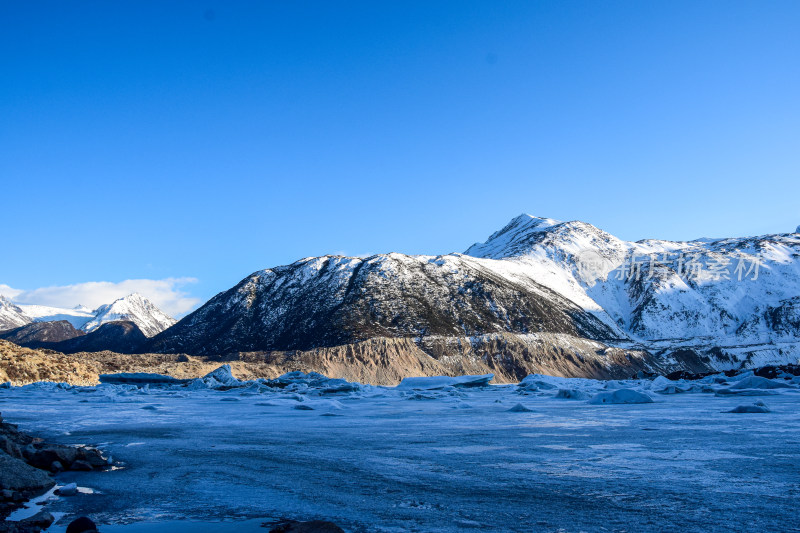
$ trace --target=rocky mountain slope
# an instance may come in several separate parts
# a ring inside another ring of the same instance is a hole
[[[148,339],[135,322],[120,320],[105,323],[89,333],[56,343],[41,345],[44,347],[64,353],[69,354],[80,352],[93,352],[106,350],[124,354],[137,353]]]
[[[522,270],[500,274],[489,261],[463,256],[409,256],[395,253],[364,258],[329,256],[305,259],[287,266],[255,272],[229,291],[222,293],[169,329],[153,338],[147,349],[158,352],[205,354],[263,350],[307,350],[312,348],[337,346],[379,337],[471,336],[497,332],[537,333],[548,332],[600,339],[616,337],[615,331],[567,299],[540,284]]]
[[[0,295],[0,332],[5,331],[32,323],[50,323],[66,321],[75,328],[85,333],[92,332],[106,323],[117,321],[129,321],[135,323],[145,336],[151,337],[173,325],[176,321],[167,315],[147,299],[137,293],[133,293],[93,310],[80,305],[70,309],[39,305],[15,304]],[[29,338],[24,344],[34,342],[52,342],[49,338]],[[51,331],[45,328],[39,331]]]
[[[77,329],[69,322],[65,320],[60,321],[46,322],[34,322],[20,327],[5,331],[0,331],[0,338],[28,348],[47,348],[57,343],[85,335],[85,333]]]

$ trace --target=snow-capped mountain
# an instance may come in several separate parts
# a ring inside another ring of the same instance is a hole
[[[164,313],[147,299],[137,293],[132,293],[111,303],[98,307],[94,312],[94,317],[88,321],[80,328],[84,331],[91,332],[108,322],[117,321],[130,321],[137,325],[145,336],[150,337],[155,335],[175,324],[175,320]]]
[[[4,296],[0,295],[0,331],[11,329],[23,326],[31,322],[31,318],[25,314],[23,310],[18,306],[14,304]]]
[[[14,304],[0,295],[0,331],[13,329],[34,322],[48,322],[67,321],[75,328],[84,332],[92,332],[104,324],[113,321],[130,321],[136,324],[147,337],[153,336],[174,324],[175,320],[164,313],[151,302],[136,292],[118,299],[110,304],[103,305],[94,310],[79,305],[71,309],[40,305],[24,304]]]
[[[257,271],[176,323],[139,295],[131,295],[93,311],[32,309],[5,301],[5,316],[18,321],[60,317],[89,332],[110,321],[130,320],[150,338],[135,350],[212,356],[235,353],[256,353],[252,357],[292,359],[302,351],[306,363],[325,356],[329,365],[402,365],[440,365],[455,372],[495,372],[510,380],[535,372],[590,376],[626,376],[632,371],[682,369],[702,371],[799,362],[800,358],[800,232],[742,238],[706,238],[685,242],[657,240],[624,241],[587,223],[521,215],[464,254],[414,256],[392,253],[361,257],[326,256],[306,258],[289,265]],[[104,335],[73,342],[102,347]]]
[[[652,240],[626,242],[584,222],[558,222],[522,214],[482,244],[470,246],[466,254],[519,265],[528,271],[533,278],[591,312],[610,326],[615,323],[627,338],[657,353],[688,346],[711,352],[712,365],[719,367],[778,362],[795,362],[800,355],[800,237],[797,233],[744,238],[703,239],[687,242]]]
[[[703,239],[687,242],[652,240],[626,242],[587,223],[520,215],[483,243],[473,245],[463,254],[412,256],[393,253],[364,258],[333,256],[307,258],[290,265],[256,272],[151,340],[150,351],[210,354],[257,351],[302,350],[354,343],[373,338],[407,338],[440,357],[451,357],[464,342],[478,346],[495,333],[516,335],[514,343],[533,358],[531,335],[553,334],[561,357],[584,360],[597,356],[580,346],[580,338],[601,341],[595,352],[603,353],[612,347],[652,354],[651,367],[730,368],[758,364],[796,362],[800,356],[800,234],[786,234],[736,239]],[[434,351],[430,351],[431,339],[443,339]]]

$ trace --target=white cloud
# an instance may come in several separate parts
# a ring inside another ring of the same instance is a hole
[[[31,290],[21,290],[12,288],[7,285],[0,284],[0,293],[20,304],[34,304],[70,308],[80,304],[93,309],[134,292],[137,292],[154,303],[158,307],[171,316],[180,316],[190,311],[201,301],[197,298],[193,297],[183,289],[186,285],[197,282],[196,278],[168,278],[159,280],[143,279],[135,279],[118,282],[90,282],[61,286],[44,287]]]
[[[15,289],[9,286],[4,284],[0,284],[0,296],[4,296],[9,299],[14,299],[18,295],[24,291],[17,289]]]

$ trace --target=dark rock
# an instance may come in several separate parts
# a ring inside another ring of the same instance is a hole
[[[58,462],[64,467],[68,468],[74,461],[78,459],[78,450],[72,447],[51,445],[38,449],[34,448],[32,452],[26,454],[29,464],[38,468],[50,470],[54,462]]]
[[[4,501],[18,503],[24,501],[25,499],[23,495],[20,492],[8,489],[3,489],[0,493],[0,497]]]
[[[0,489],[6,489],[23,492],[31,492],[35,493],[52,487],[55,483],[46,472],[29,465],[20,459],[15,458],[0,452]]]
[[[800,375],[800,364],[790,364],[786,365],[776,366],[769,365],[755,369],[754,371],[754,375],[770,379],[775,379],[787,375],[796,376]]]
[[[94,448],[79,448],[78,450],[79,460],[83,461],[95,468],[101,468],[108,465],[108,460],[104,457],[100,451]]]
[[[7,436],[0,436],[0,452],[4,452],[9,455],[13,457],[18,459],[22,459],[23,455],[20,446]]]
[[[76,460],[71,466],[71,470],[80,471],[91,471],[95,468],[91,464],[83,460]]]
[[[42,511],[31,517],[18,522],[11,522],[5,521],[0,524],[0,533],[38,533],[50,527],[54,521],[54,517],[46,512]]]
[[[54,518],[49,512],[42,511],[29,518],[22,521],[28,525],[34,527],[39,527],[42,529],[47,529],[54,522]]]

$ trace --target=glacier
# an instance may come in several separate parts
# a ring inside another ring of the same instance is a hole
[[[50,383],[0,388],[0,408],[6,418],[54,443],[98,445],[116,461],[107,472],[68,472],[57,475],[59,486],[74,483],[83,490],[71,497],[51,496],[44,508],[62,519],[51,530],[60,532],[75,515],[89,515],[107,532],[264,531],[260,523],[281,518],[331,520],[349,531],[462,531],[474,528],[487,531],[666,531],[790,530],[800,526],[795,507],[800,444],[794,436],[800,432],[800,379],[783,374],[769,380],[745,371],[730,377],[720,373],[694,381],[672,381],[665,378],[609,381],[534,375],[519,384],[485,385],[481,375],[460,379],[478,386],[463,388],[449,378],[433,378],[417,387],[378,387],[332,380],[315,373],[292,372],[276,379],[239,380],[224,366],[204,377],[181,384],[148,375],[129,375],[130,382],[81,387]],[[714,392],[743,386],[774,393],[759,404]],[[650,403],[598,402],[616,395],[624,400],[641,394]]]

